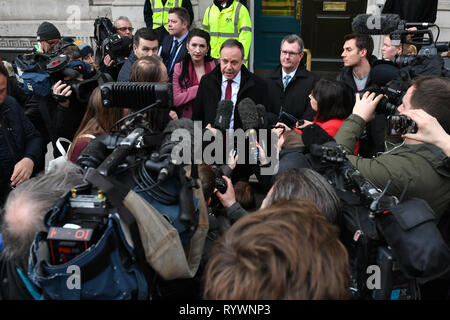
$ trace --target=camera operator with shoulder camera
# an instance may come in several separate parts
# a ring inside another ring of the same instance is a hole
[[[124,62],[125,62],[130,54],[132,47],[133,31],[134,29],[129,19],[125,16],[121,16],[115,20],[114,25],[112,24],[111,20],[106,17],[97,18],[94,24],[94,35],[97,46],[97,51],[95,55],[95,60],[98,65],[100,65],[100,71],[108,74],[115,80],[116,80]]]
[[[399,197],[403,192],[406,198],[418,197],[426,200],[436,214],[438,221],[447,208],[450,201],[450,171],[444,162],[446,155],[438,146],[412,139],[408,134],[399,146],[374,158],[368,159],[351,155],[346,155],[351,163],[360,171],[363,176],[380,188],[384,188],[390,179],[392,183],[386,193]],[[450,132],[450,111],[447,104],[450,99],[450,79],[441,77],[428,76],[415,79],[403,98],[403,103],[398,108],[399,113],[411,110],[422,109],[437,119],[446,132]],[[362,98],[357,95],[352,115],[344,122],[335,137],[337,143],[342,144],[347,151],[352,154],[366,123],[374,119],[376,106],[380,102],[382,95],[375,97],[375,93],[366,92]],[[407,118],[404,124],[407,133],[411,129],[413,122]]]

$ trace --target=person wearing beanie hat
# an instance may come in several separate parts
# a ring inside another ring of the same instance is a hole
[[[47,53],[51,52],[54,46],[58,43],[61,38],[61,34],[54,24],[49,22],[45,21],[40,24],[37,30],[37,40],[39,44],[40,50],[42,52]]]
[[[85,62],[89,63],[91,67],[91,71],[94,71],[95,67],[94,66],[94,60],[93,56],[94,52],[91,46],[79,40],[80,41],[75,41],[74,44],[76,44],[81,51],[82,55],[82,60]]]

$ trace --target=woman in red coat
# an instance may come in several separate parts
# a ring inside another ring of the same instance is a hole
[[[182,61],[178,62],[174,67],[173,82],[172,81],[173,91],[174,105],[178,110],[178,114],[182,117],[192,119],[192,113],[193,103],[197,94],[199,83],[202,77],[214,69],[217,63],[211,56],[210,37],[209,33],[199,29],[194,29],[189,32],[186,43],[186,53]]]
[[[303,125],[298,128],[302,128],[310,124],[315,123],[324,129],[330,136],[334,137],[344,121],[352,112],[353,106],[344,104],[344,95],[345,89],[342,83],[334,80],[322,79],[316,82],[310,95],[309,96],[312,108],[316,113],[316,115],[313,122],[305,120]],[[357,154],[359,143],[354,153]]]

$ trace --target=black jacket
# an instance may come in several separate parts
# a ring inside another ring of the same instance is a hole
[[[364,132],[360,139],[359,155],[366,158],[371,158],[375,156],[380,152],[384,152],[385,148],[384,142],[385,140],[385,131],[386,115],[382,114],[377,114],[374,120],[367,124]],[[337,80],[342,82],[346,88],[344,103],[354,105],[356,100],[355,95],[358,91],[353,76],[353,72],[351,67],[343,67],[340,73],[337,77]],[[365,88],[369,88],[372,84],[370,72],[369,73]],[[372,56],[369,62],[371,65],[376,61],[376,57]]]
[[[129,82],[130,80],[130,71],[133,64],[137,59],[133,49],[128,58],[123,64],[121,68],[117,78],[117,82]]]
[[[4,102],[0,107],[1,116],[0,119],[0,207],[10,189],[8,187],[10,182],[10,178],[13,172],[15,164],[25,157],[29,158],[33,161],[35,166],[38,161],[41,157],[44,151],[43,141],[41,136],[27,117],[19,104],[14,98],[7,96]]]
[[[316,80],[314,74],[306,70],[305,65],[300,64],[295,74],[284,91],[282,80],[282,67],[280,63],[277,68],[266,73],[264,77],[268,84],[270,104],[271,108],[268,111],[278,116],[281,108],[286,112],[291,114],[299,120],[305,119],[311,121],[313,120],[315,113],[310,104],[309,94],[311,93],[315,80]]]
[[[193,110],[193,120],[203,121],[203,128],[209,123],[214,126],[217,106],[221,98],[221,92],[222,74],[219,64],[213,71],[203,76],[200,82]],[[241,83],[237,98],[236,105],[245,98],[249,97],[253,100],[255,104],[263,104],[268,111],[269,104],[267,84],[262,78],[252,73],[243,65],[241,68]],[[235,112],[235,124],[234,128],[242,128],[242,123],[238,113],[239,112]]]

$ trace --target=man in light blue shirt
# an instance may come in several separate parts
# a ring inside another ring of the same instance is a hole
[[[167,69],[170,81],[172,81],[173,72],[175,64],[182,60],[186,51],[186,39],[189,32],[189,24],[190,26],[189,14],[187,10],[181,7],[169,9],[168,28],[169,36],[166,36],[162,42],[162,45],[158,54],[162,57]]]

